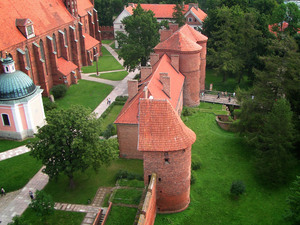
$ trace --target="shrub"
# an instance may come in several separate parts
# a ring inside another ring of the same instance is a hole
[[[29,206],[31,208],[40,216],[44,216],[49,215],[54,213],[54,202],[51,196],[42,191],[37,190],[35,194],[35,198],[32,201]]]
[[[139,73],[138,75],[137,73],[133,79],[139,80],[141,78],[141,74]]]
[[[108,125],[106,129],[103,133],[104,138],[107,139],[112,136],[116,134],[116,129],[114,125],[114,123],[113,125],[112,123]]]
[[[50,111],[57,108],[57,104],[54,102],[49,101],[45,100],[44,102],[43,100],[44,110],[47,111],[45,112]]]
[[[196,175],[195,171],[192,170],[191,173],[191,178],[190,183],[191,185],[195,184],[197,178]]]
[[[245,192],[245,186],[243,182],[241,181],[233,181],[231,186],[230,193],[235,196],[237,197]]]
[[[134,179],[142,181],[144,179],[143,176],[138,174],[122,170],[119,170],[116,175],[116,180],[126,178],[129,180],[134,180]]]
[[[193,108],[184,107],[182,111],[182,116],[190,116],[194,114],[195,113],[195,109]]]
[[[125,104],[126,100],[127,102],[128,96],[117,96],[115,100],[115,101],[120,102],[124,102]]]
[[[62,84],[58,85],[57,85],[52,88],[51,91],[55,99],[58,99],[64,97],[66,93],[68,88],[67,87],[66,85]]]
[[[199,170],[201,168],[201,164],[200,160],[196,159],[192,159],[192,161],[191,166],[192,170]]]
[[[24,216],[21,216],[17,215],[12,218],[12,222],[8,223],[8,225],[28,225],[28,222],[24,220]]]

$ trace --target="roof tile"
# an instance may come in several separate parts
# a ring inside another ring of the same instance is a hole
[[[65,75],[71,74],[70,73],[78,68],[75,64],[70,61],[68,61],[61,57],[57,59],[57,67],[58,71]]]

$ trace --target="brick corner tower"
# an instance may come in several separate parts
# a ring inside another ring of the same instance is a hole
[[[191,167],[191,147],[196,139],[195,133],[187,127],[186,127],[168,100],[144,99],[140,99],[139,110],[139,131],[138,150],[143,152],[144,164],[144,179],[145,185],[148,185],[152,173],[157,173],[157,209],[158,213],[173,213],[182,211],[186,209],[190,202],[190,189]]]

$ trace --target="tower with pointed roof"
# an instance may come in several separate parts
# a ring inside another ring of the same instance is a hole
[[[156,173],[157,177],[156,205],[158,213],[169,213],[180,212],[188,207],[190,200],[191,157],[191,145],[196,141],[196,136],[194,132],[184,125],[181,119],[168,100],[140,99],[139,108],[139,133],[138,150],[143,152],[144,170],[144,179],[145,185],[148,185],[152,173]]]
[[[2,62],[4,73],[0,75],[0,117],[0,138],[5,138],[10,139],[21,140],[28,137],[32,137],[37,130],[38,125],[40,127],[45,124],[45,117],[42,99],[41,95],[43,91],[40,87],[35,85],[29,76],[22,72],[15,69],[15,65],[13,59],[10,57],[6,57]]]

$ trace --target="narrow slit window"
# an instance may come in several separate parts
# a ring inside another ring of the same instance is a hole
[[[5,126],[10,126],[10,122],[9,117],[7,114],[2,114],[2,119],[4,127]]]

